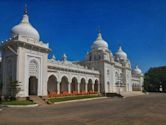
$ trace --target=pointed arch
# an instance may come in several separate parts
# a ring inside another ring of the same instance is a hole
[[[78,81],[76,77],[74,77],[72,78],[71,87],[71,92],[79,91],[78,90]]]
[[[93,83],[92,85],[92,79],[89,79],[88,82],[88,92],[91,91],[92,91],[92,87]]]
[[[97,92],[98,92],[99,87],[99,83],[97,79],[95,81],[94,87],[94,91]]]
[[[86,91],[86,83],[85,78],[82,78],[80,84],[80,92],[82,92]]]
[[[49,76],[47,84],[48,93],[53,92],[57,92],[57,85],[58,81],[57,83],[57,77],[53,75],[52,75],[50,76]]]
[[[68,92],[68,83],[69,85],[68,78],[65,76],[64,75],[61,79],[60,86],[60,91],[61,93],[66,92]]]

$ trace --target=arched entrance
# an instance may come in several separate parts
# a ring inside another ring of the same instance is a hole
[[[57,92],[57,78],[53,75],[51,75],[48,79],[47,87],[48,93],[53,92]]]
[[[66,92],[68,92],[68,83],[69,85],[68,78],[65,76],[63,76],[61,80],[60,87],[60,91],[61,93]]]
[[[48,85],[47,83],[48,87],[47,85],[48,93],[53,92],[57,92],[57,78],[53,75],[51,75],[48,80]]]
[[[38,78],[39,74],[38,76],[39,72],[39,69],[37,61],[34,59],[32,59],[29,63],[29,95],[37,95],[38,93]]]
[[[38,79],[34,76],[30,76],[29,81],[29,95],[37,95],[38,83]]]
[[[77,79],[75,77],[72,79],[71,88],[71,92],[73,92],[78,91],[78,87],[76,86],[78,86]]]
[[[94,89],[95,92],[98,92],[98,80],[95,80]]]
[[[88,92],[91,91],[92,91],[92,84],[93,86],[92,81],[90,78],[88,81]]]
[[[80,88],[80,92],[84,92],[85,91],[86,83],[84,78],[81,79]]]

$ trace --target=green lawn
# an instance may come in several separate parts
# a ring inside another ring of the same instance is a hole
[[[35,104],[31,101],[27,100],[14,100],[10,101],[1,101],[0,104],[3,105],[26,105]]]
[[[51,103],[64,101],[75,100],[82,99],[91,98],[102,97],[96,94],[94,95],[81,95],[71,96],[59,97],[53,98],[49,98],[48,101],[53,102]]]

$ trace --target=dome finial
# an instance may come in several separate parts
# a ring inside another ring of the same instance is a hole
[[[102,40],[102,35],[103,34],[99,33],[98,34],[97,40]]]
[[[100,25],[99,25],[97,29],[98,35],[97,40],[102,40],[102,37]]]
[[[136,65],[136,69],[139,69],[139,67],[140,66]]]
[[[24,12],[25,16],[26,15],[28,14],[27,3],[25,0]]]
[[[119,46],[119,47],[118,51],[122,51],[122,46]]]
[[[117,50],[123,51],[122,43],[119,41],[118,42],[119,49]]]
[[[56,58],[54,54],[53,53],[52,59],[55,60],[56,60]]]
[[[21,23],[29,23],[29,18],[28,13],[27,4],[25,0],[24,13]]]
[[[64,53],[62,57],[62,61],[67,61],[67,57],[65,53]]]
[[[98,34],[101,33],[101,29],[100,24],[97,29]]]

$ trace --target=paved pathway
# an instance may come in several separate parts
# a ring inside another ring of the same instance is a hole
[[[53,105],[44,107],[26,108],[6,108],[0,112],[0,125],[166,125],[166,94],[148,94],[150,95],[139,96],[127,98],[109,98],[97,100],[88,101],[84,102],[76,102],[57,105]]]
[[[145,93],[138,91],[134,91],[132,92],[122,92],[121,95],[125,98],[129,97],[138,96],[145,95]]]

